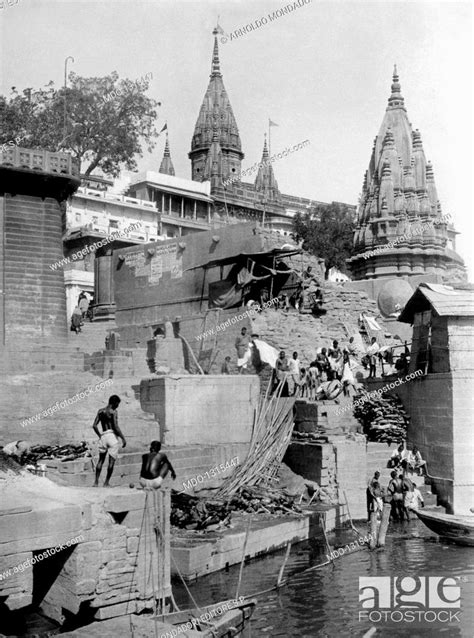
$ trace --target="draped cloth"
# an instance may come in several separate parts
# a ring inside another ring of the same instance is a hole
[[[239,305],[242,299],[242,288],[235,283],[226,280],[214,282],[209,284],[209,299],[211,307],[221,308],[224,309]]]
[[[276,361],[280,352],[275,348],[271,346],[267,343],[254,337],[253,341],[259,353],[261,362],[269,364],[273,368],[275,368]]]

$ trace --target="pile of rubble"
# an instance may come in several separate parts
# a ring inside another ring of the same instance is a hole
[[[402,401],[397,397],[385,394],[381,396],[371,395],[360,405],[355,406],[353,410],[354,416],[362,424],[364,433],[369,441],[382,442],[396,442],[406,439],[406,433],[409,422],[409,417],[404,409]]]

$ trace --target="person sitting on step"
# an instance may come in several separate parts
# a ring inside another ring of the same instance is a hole
[[[144,489],[159,489],[167,475],[169,471],[173,480],[176,480],[176,474],[174,469],[166,454],[161,451],[161,443],[155,440],[150,443],[150,453],[142,455],[142,464],[139,482]]]

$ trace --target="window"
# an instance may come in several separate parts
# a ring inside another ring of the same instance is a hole
[[[76,222],[80,222],[81,220],[81,215],[80,213],[76,213],[75,216],[75,220]]]
[[[94,224],[98,224],[98,216],[93,216],[92,219],[92,223]]]
[[[111,220],[113,219],[109,220],[109,227],[111,228],[118,229],[119,227],[119,225],[118,220]]]

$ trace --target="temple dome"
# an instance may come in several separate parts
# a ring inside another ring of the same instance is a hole
[[[378,295],[377,301],[379,309],[382,315],[387,318],[403,308],[408,300],[413,294],[414,290],[410,284],[405,280],[400,278],[395,278],[387,281],[382,287]]]

